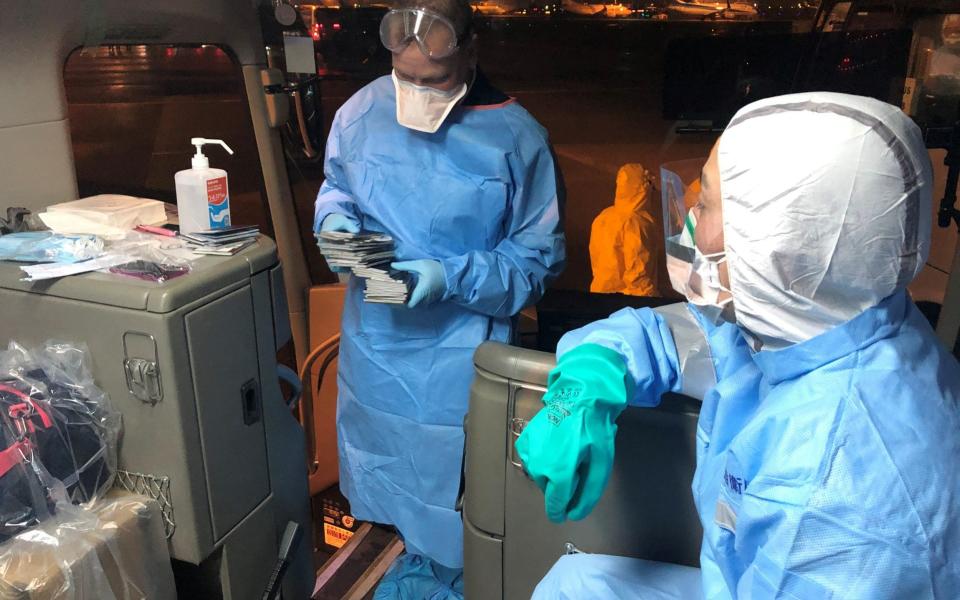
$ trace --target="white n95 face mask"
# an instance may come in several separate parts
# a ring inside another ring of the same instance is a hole
[[[725,252],[719,252],[705,256],[695,245],[694,250],[695,254],[692,269],[693,276],[688,287],[695,289],[698,296],[710,304],[724,305],[730,301],[729,290],[721,284],[719,269],[720,264],[726,261]]]
[[[435,133],[441,126],[449,114],[456,105],[466,94],[469,86],[465,83],[459,87],[449,91],[442,91],[429,87],[419,86],[409,82],[399,79],[394,70],[392,77],[396,91],[397,113],[397,120],[399,124],[410,129],[427,133]]]
[[[667,254],[668,275],[674,289],[685,296],[690,303],[695,305],[710,321],[716,324],[726,319],[727,307],[733,299],[729,289],[723,286],[720,280],[719,265],[727,259],[724,252],[704,255],[694,243],[693,235],[696,225],[696,218],[692,212],[688,212],[682,232],[675,241],[676,245],[684,249],[690,249],[685,258],[680,257],[681,252]]]
[[[687,288],[687,294],[688,301],[697,306],[701,313],[713,324],[718,324],[723,321],[735,322],[731,305],[733,298],[728,288],[722,285],[720,278],[719,269],[720,264],[726,261],[725,251],[704,256],[694,245],[695,256],[692,268],[692,275]]]

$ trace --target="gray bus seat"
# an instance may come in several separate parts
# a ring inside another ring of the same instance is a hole
[[[545,516],[543,494],[524,473],[512,446],[522,427],[541,408],[547,375],[556,362],[553,355],[491,342],[481,345],[475,356],[476,371],[465,428],[466,442],[462,507],[465,532],[465,594],[467,599],[527,599],[540,580],[561,555],[571,550],[634,557],[698,567],[702,532],[690,489],[696,463],[695,438],[700,402],[686,396],[667,394],[658,408],[630,408],[620,417],[614,471],[604,496],[592,514],[582,521],[551,524]]]

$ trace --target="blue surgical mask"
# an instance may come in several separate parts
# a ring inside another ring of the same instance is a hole
[[[63,235],[45,231],[40,232],[22,232],[0,236],[0,260],[39,263],[53,262],[58,263],[74,263],[94,258],[102,254],[104,245],[101,238],[91,235]]]

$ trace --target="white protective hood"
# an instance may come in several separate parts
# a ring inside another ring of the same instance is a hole
[[[833,93],[809,93],[778,97],[754,103],[738,112],[720,140],[719,159],[725,242],[737,323],[761,342],[764,349],[776,349],[808,340],[845,322],[908,285],[925,265],[930,247],[932,167],[919,128],[897,107],[869,98]]]

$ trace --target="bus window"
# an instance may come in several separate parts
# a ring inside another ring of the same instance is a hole
[[[174,173],[189,168],[193,151],[189,138],[197,136],[224,139],[235,151],[234,155],[210,150],[211,165],[228,171],[232,222],[237,225],[257,225],[266,236],[273,234],[254,133],[238,64],[223,49],[207,45],[187,47],[139,45],[135,46],[109,46],[73,51],[65,64],[64,79],[80,197],[104,193],[121,193],[176,203]]]
[[[818,28],[824,32],[830,32],[842,30],[850,10],[852,2],[837,2],[829,13],[824,13],[820,23],[818,24]]]
[[[950,127],[958,118],[958,107],[960,103],[960,13],[926,17],[916,27],[918,34],[909,76],[914,87],[912,96],[906,99],[905,107],[918,121],[933,127]]]

